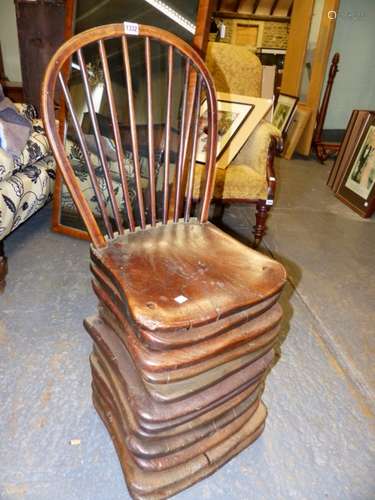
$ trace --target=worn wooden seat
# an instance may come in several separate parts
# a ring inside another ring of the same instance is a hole
[[[267,412],[261,400],[266,376],[274,360],[274,350],[280,327],[281,309],[277,302],[286,278],[284,268],[273,260],[246,247],[208,222],[209,208],[213,190],[217,144],[217,106],[213,81],[202,59],[190,46],[170,33],[153,27],[125,23],[98,27],[80,34],[67,41],[55,54],[48,66],[42,88],[42,113],[48,138],[64,179],[91,238],[91,265],[93,289],[99,300],[98,314],[85,320],[84,325],[94,343],[91,358],[93,402],[114,442],[132,498],[156,499],[170,496],[208,475],[255,440],[263,431]],[[206,151],[206,165],[201,200],[193,207],[195,160],[198,147]],[[57,100],[61,111],[66,111],[66,126],[57,130],[55,106]],[[92,189],[87,200],[78,180],[80,176],[91,179]],[[77,110],[77,85],[83,88],[85,107]],[[64,147],[64,132],[70,141],[69,158]],[[75,153],[83,160],[77,168],[72,159]],[[99,92],[93,92],[99,80]]]
[[[244,354],[262,347],[275,340],[278,334],[282,311],[277,303],[259,318],[255,318],[233,329],[213,338],[203,341],[199,344],[166,351],[151,351],[137,338],[137,332],[133,330],[129,321],[121,313],[115,304],[109,302],[107,298],[94,283],[94,289],[101,302],[99,309],[99,314],[117,335],[127,348],[146,381],[162,383],[179,380],[197,375],[222,363],[237,358],[236,354]],[[243,352],[235,349],[247,346]]]
[[[106,248],[92,251],[92,258],[96,265],[108,275],[117,288],[137,326],[150,330],[169,330],[193,327],[212,322],[241,310],[255,305],[277,294],[284,285],[286,277],[284,267],[271,259],[250,249],[227,235],[210,223],[202,224],[191,222],[171,224],[124,235],[109,244]]]
[[[134,454],[141,457],[154,457],[168,454],[190,445],[214,432],[220,421],[234,419],[238,413],[238,409],[241,405],[250,406],[256,399],[261,397],[265,385],[261,382],[256,382],[241,392],[215,408],[179,425],[158,430],[154,429],[149,431],[141,427],[133,412],[128,400],[111,377],[110,372],[106,366],[106,362],[102,363],[99,358],[91,356],[91,367],[93,375],[93,389],[107,397],[116,400],[121,412],[127,431],[127,445]]]
[[[113,439],[122,466],[129,491],[134,498],[144,498],[161,499],[168,498],[178,492],[212,473],[251,444],[263,432],[266,415],[266,410],[262,402],[252,418],[247,421],[235,434],[208,450],[182,464],[164,471],[153,472],[145,471],[138,466],[126,446],[126,436],[112,409],[108,411],[100,399],[95,398],[94,403],[97,410]]]
[[[138,367],[138,371],[141,377],[146,390],[157,401],[167,402],[182,399],[187,396],[203,390],[215,383],[226,378],[230,374],[236,372],[252,363],[272,349],[277,339],[277,331],[272,331],[272,335],[265,335],[264,338],[260,338],[246,344],[244,352],[240,352],[235,356],[230,356],[226,359],[221,359],[222,362],[216,363],[204,362],[200,363],[196,374],[191,369],[186,377],[182,377],[179,369],[178,377],[177,381],[173,369],[163,373],[164,378],[159,380],[155,377],[151,382],[147,378],[148,374]],[[109,325],[115,333],[114,325],[109,321]],[[131,352],[124,346],[129,354]],[[114,347],[109,347],[112,352]],[[171,380],[167,380],[170,375]],[[110,339],[107,340],[110,345]],[[155,375],[161,375],[159,372]]]
[[[191,459],[204,453],[212,447],[223,441],[237,432],[252,417],[259,406],[260,402],[257,398],[255,401],[237,406],[237,415],[231,415],[222,421],[216,429],[208,435],[198,440],[192,444],[176,451],[165,455],[154,457],[140,457],[134,454],[133,458],[139,467],[145,470],[154,471],[159,471],[180,465]],[[115,400],[108,397],[108,393],[97,391],[97,395],[98,399],[104,400],[107,406],[111,408],[112,414],[115,419],[123,425],[124,420],[118,407]],[[125,434],[128,435],[126,427]]]
[[[136,330],[143,344],[148,348],[152,350],[162,351],[169,350],[180,347],[187,347],[215,337],[222,334],[229,332],[238,327],[263,314],[275,304],[279,296],[279,292],[269,298],[251,307],[247,308],[208,324],[203,325],[199,327],[173,330],[161,330],[153,331],[137,326]],[[113,314],[125,320],[129,319],[129,323],[134,327],[134,322],[127,316],[127,305],[122,300],[120,295],[110,279],[92,262],[90,267],[95,278],[93,281],[93,288],[100,301],[108,305]]]
[[[178,401],[172,402],[167,405],[157,401],[148,393],[130,356],[125,347],[107,325],[99,318],[90,318],[85,320],[86,327],[96,344],[95,353],[103,358],[107,358],[110,366],[115,375],[116,380],[127,394],[132,403],[134,411],[141,422],[164,422],[172,419],[185,421],[191,415],[196,416],[197,411],[199,412],[225,401],[253,383],[261,377],[272,363],[274,356],[273,350],[269,351],[250,365],[246,366],[228,377],[213,384],[210,390],[203,390],[198,393],[185,397],[183,405]]]
[[[128,435],[127,444],[134,454],[152,456],[156,454],[166,454],[174,451],[173,443],[178,449],[192,443],[197,436],[201,435],[202,430],[209,428],[211,433],[215,427],[215,421],[227,412],[236,413],[236,407],[249,398],[260,397],[264,387],[263,379],[256,381],[225,401],[204,412],[199,411],[187,418],[180,419],[176,425],[172,420],[161,423],[145,423],[137,419],[132,406],[116,380],[107,361],[99,356],[91,356],[90,360],[93,377],[93,388],[103,390],[107,395],[117,399],[121,408],[123,418],[128,429]]]

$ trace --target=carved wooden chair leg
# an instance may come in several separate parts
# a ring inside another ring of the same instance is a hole
[[[7,259],[4,252],[4,246],[3,241],[0,241],[0,293],[3,292],[6,283],[5,279],[7,272]]]
[[[266,231],[266,222],[268,215],[268,208],[264,200],[259,200],[256,205],[256,223],[253,228],[254,238],[254,242],[253,247],[256,248],[258,247]]]
[[[212,220],[215,222],[221,223],[223,218],[225,207],[225,203],[221,201],[215,201],[214,205],[213,216]]]

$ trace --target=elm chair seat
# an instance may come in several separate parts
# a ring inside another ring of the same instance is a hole
[[[284,268],[273,260],[248,248],[226,234],[210,223],[201,224],[191,222],[165,225],[124,235],[110,242],[106,248],[92,250],[92,260],[114,283],[122,299],[127,305],[130,316],[134,319],[136,326],[150,330],[169,330],[193,327],[216,321],[240,310],[254,306],[280,292],[285,282],[286,277]]]

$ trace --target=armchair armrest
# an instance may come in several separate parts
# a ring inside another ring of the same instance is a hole
[[[277,152],[282,151],[283,145],[281,137],[272,136],[270,141],[268,150],[266,167],[267,191],[266,205],[269,209],[273,204],[276,187],[276,177],[274,167],[274,158]]]
[[[260,175],[265,177],[267,182],[267,192],[266,205],[270,207],[273,203],[274,196],[276,185],[276,178],[273,166],[275,153],[282,150],[282,137],[279,130],[268,121],[262,120],[242,148],[231,164],[245,164],[251,166],[252,169]]]
[[[14,105],[19,113],[31,121],[34,119],[38,118],[37,111],[34,105],[25,103],[14,103]]]
[[[269,151],[272,142],[275,141],[275,148],[279,146],[281,139],[280,131],[268,121],[262,120],[248,139],[235,158],[233,159],[232,164],[245,164],[250,166],[260,175],[266,175],[267,166]]]

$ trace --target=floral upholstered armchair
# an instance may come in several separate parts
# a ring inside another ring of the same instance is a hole
[[[15,104],[18,113],[30,122],[30,134],[25,146],[20,155],[16,156],[8,153],[0,146],[0,292],[4,286],[7,267],[6,258],[4,252],[4,239],[15,229],[46,203],[52,197],[55,175],[55,169],[56,165],[43,127],[42,121],[36,117],[36,111],[33,106],[25,104]]]
[[[276,181],[273,169],[273,163],[276,150],[281,144],[281,137],[278,129],[269,122],[262,120],[232,162],[223,169],[217,169],[214,196],[214,201],[224,204],[233,202],[252,203],[256,205],[256,223],[254,227],[254,247],[258,246],[265,231],[268,212],[272,205]],[[215,80],[216,91],[256,97],[261,97],[262,66],[257,56],[244,46],[210,42],[208,46],[206,61],[208,67]],[[197,172],[194,190],[195,197],[199,198],[199,191],[201,172]]]

